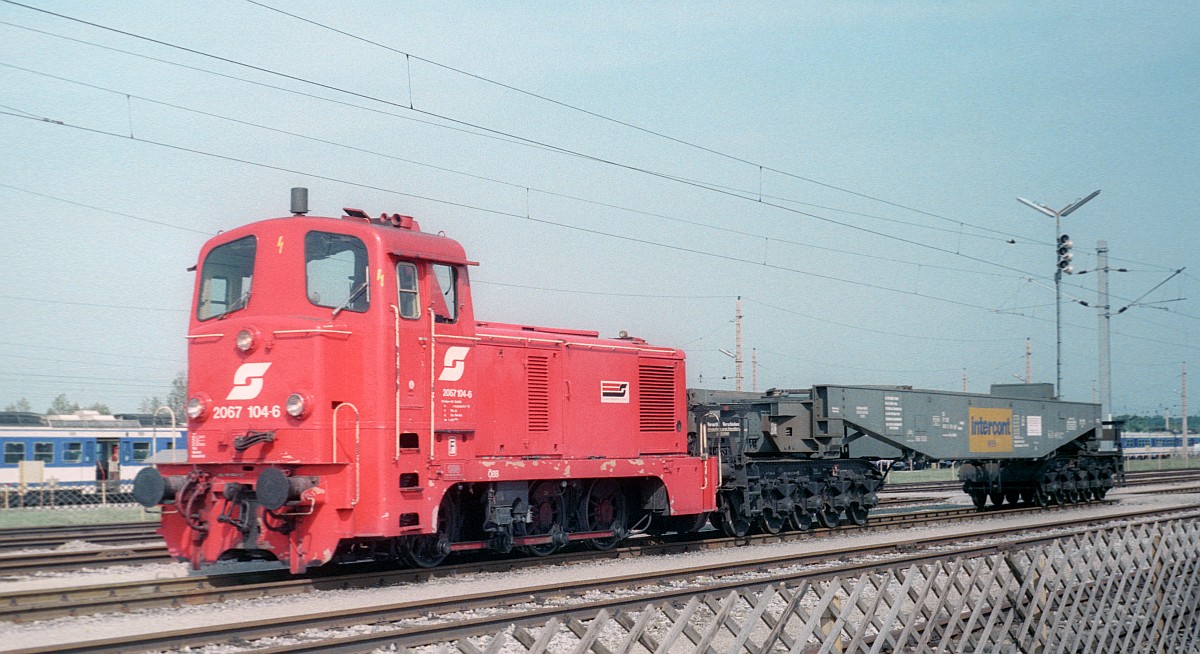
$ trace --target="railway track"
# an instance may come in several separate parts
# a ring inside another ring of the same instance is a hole
[[[0,575],[20,575],[49,570],[62,571],[102,565],[133,565],[172,562],[155,532],[156,523],[121,523],[114,525],[28,529],[0,529]],[[1148,471],[1127,474],[1127,486],[1133,486],[1200,480],[1200,470],[1177,470],[1173,471]],[[133,544],[126,547],[86,550],[3,554],[18,548],[50,548],[78,540],[99,544]],[[960,490],[960,482],[932,482],[915,484],[893,484],[888,487],[889,491],[907,493]],[[911,506],[941,498],[884,498],[880,504],[881,508]],[[871,520],[878,525],[881,514],[873,514]]]
[[[1185,469],[1181,470],[1143,471],[1125,473],[1125,486],[1136,486],[1196,480],[1200,480],[1200,469]],[[905,493],[914,492],[947,492],[958,491],[962,489],[962,481],[936,481],[934,482],[920,482],[888,483],[883,490],[887,492]]]
[[[25,549],[46,549],[58,547],[73,541],[85,541],[89,543],[106,545],[140,543],[160,540],[156,533],[158,522],[132,522],[45,528],[13,528],[0,530],[0,553]]]
[[[756,535],[745,538],[670,539],[652,542],[638,542],[606,552],[585,551],[560,553],[549,557],[502,558],[498,560],[450,565],[432,569],[395,569],[391,566],[357,566],[368,570],[348,573],[336,569],[320,571],[300,578],[290,576],[286,570],[271,570],[247,574],[191,577],[28,591],[0,595],[0,621],[31,621],[65,616],[222,602],[228,600],[281,596],[324,590],[376,587],[415,583],[434,577],[450,577],[552,565],[577,563],[608,558],[624,558],[682,553],[761,543],[776,543],[906,527],[1025,514],[1042,515],[1048,510],[1029,505],[981,512],[971,507],[873,515],[868,526]],[[1052,507],[1050,511],[1069,511],[1076,506],[1114,505],[1114,500],[1083,505]]]
[[[243,646],[252,639],[289,637],[306,630],[332,630],[359,625],[386,625],[378,631],[295,642],[253,650],[259,654],[289,652],[365,652],[381,646],[410,647],[435,644],[448,639],[460,640],[474,634],[493,634],[511,624],[541,624],[554,617],[565,623],[572,619],[588,620],[602,610],[612,611],[637,608],[651,602],[685,601],[699,592],[711,593],[737,591],[774,583],[806,581],[812,583],[831,576],[849,576],[881,568],[903,566],[955,556],[978,556],[1018,547],[1027,547],[1062,537],[1064,527],[1078,531],[1117,520],[1195,519],[1200,516],[1200,503],[1168,509],[1132,510],[1100,517],[1064,515],[1064,520],[1025,528],[1023,536],[989,543],[987,539],[1011,536],[1013,527],[986,527],[938,538],[920,534],[879,545],[829,548],[799,556],[795,554],[751,560],[715,563],[632,575],[618,575],[582,582],[575,580],[515,588],[505,591],[357,608],[124,637],[96,641],[17,650],[21,654],[52,652],[124,652],[182,648],[235,642]],[[470,609],[487,609],[491,615],[446,620],[432,624],[426,618],[415,625],[402,623],[434,615],[457,614]],[[623,591],[621,596],[594,600],[591,594]],[[864,555],[889,555],[888,560],[861,560]],[[815,565],[837,561],[837,565],[813,571]]]

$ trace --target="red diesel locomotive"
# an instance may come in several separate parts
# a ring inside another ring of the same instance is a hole
[[[479,322],[472,311],[469,261],[460,245],[448,237],[423,232],[408,215],[369,216],[350,208],[342,218],[311,217],[293,192],[293,217],[266,220],[221,233],[201,248],[189,327],[188,462],[139,473],[134,493],[145,506],[163,505],[162,533],[172,554],[199,567],[221,560],[279,560],[296,572],[335,560],[396,557],[421,566],[438,565],[451,551],[520,549],[544,555],[574,540],[609,548],[631,531],[668,516],[694,525],[717,507],[718,459],[689,439],[683,352],[630,337],[603,339],[596,332]]]

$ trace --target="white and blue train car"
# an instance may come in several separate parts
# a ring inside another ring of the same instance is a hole
[[[1122,449],[1126,458],[1135,459],[1151,459],[1177,457],[1183,454],[1183,438],[1181,434],[1168,432],[1124,432],[1122,436]],[[1195,456],[1200,454],[1200,436],[1189,434],[1188,445],[1190,455]]]
[[[156,422],[153,416],[129,415],[108,416],[90,412],[64,416],[44,416],[32,413],[0,412],[0,485],[17,485],[24,481],[28,484],[54,482],[57,486],[80,487],[86,492],[104,487],[115,491],[122,482],[131,482],[152,456],[168,450],[186,451],[186,429],[172,426],[160,416]]]

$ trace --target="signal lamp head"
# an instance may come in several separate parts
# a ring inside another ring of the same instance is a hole
[[[247,353],[254,349],[258,342],[256,331],[249,328],[239,331],[236,337],[236,346],[239,351]]]
[[[293,393],[287,398],[285,407],[286,411],[291,417],[299,419],[307,416],[309,411],[310,403],[303,393]]]
[[[200,420],[206,417],[209,409],[210,401],[205,395],[201,394],[189,399],[186,406],[186,412],[189,418],[195,420]]]

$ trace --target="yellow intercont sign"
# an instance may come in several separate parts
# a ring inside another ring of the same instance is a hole
[[[1003,408],[987,408],[969,407],[969,446],[971,452],[988,453],[1013,452],[1013,415],[1011,409]]]

